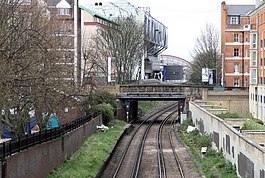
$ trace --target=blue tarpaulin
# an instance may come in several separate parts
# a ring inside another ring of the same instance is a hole
[[[58,120],[58,118],[56,114],[51,114],[47,123],[46,128],[48,129],[55,128],[59,127]]]
[[[11,136],[11,132],[9,131],[7,126],[6,121],[2,120],[2,138],[9,138],[13,137]]]

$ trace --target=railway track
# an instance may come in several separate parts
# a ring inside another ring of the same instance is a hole
[[[114,154],[113,159],[104,172],[100,177],[105,178],[122,178],[126,177],[135,178],[139,177],[152,178],[157,177],[161,178],[178,177],[184,177],[185,173],[182,168],[181,162],[183,162],[178,155],[179,150],[176,140],[177,139],[172,129],[172,120],[176,117],[177,109],[177,104],[173,104],[175,105],[168,106],[152,114],[148,117],[142,120],[139,124],[135,125],[134,132],[124,138],[122,142],[118,147]],[[190,167],[187,171],[191,172],[193,171]],[[193,177],[199,177],[194,174]],[[185,159],[191,159],[190,157]],[[189,161],[192,163],[192,160]],[[186,166],[186,163],[183,165]]]

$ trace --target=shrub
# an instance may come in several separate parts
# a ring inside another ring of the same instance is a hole
[[[265,130],[265,126],[258,123],[257,122],[256,120],[252,119],[248,119],[248,121],[247,119],[245,123],[244,123],[242,128],[240,129],[243,130]]]
[[[103,124],[107,125],[110,121],[114,119],[114,111],[113,107],[110,104],[104,103],[97,105],[96,108],[97,109],[101,112],[103,121]]]
[[[226,113],[216,114],[216,116],[222,119],[227,118],[239,118],[240,116],[236,113],[232,113],[228,112]]]
[[[107,91],[103,90],[99,90],[94,92],[89,96],[89,98],[83,102],[83,107],[86,112],[92,112],[99,109],[100,110],[102,109],[99,106],[99,105],[104,103],[106,104],[110,104],[111,106],[114,110],[115,111],[117,107],[116,100],[116,99],[115,95]]]
[[[252,118],[252,120],[261,125],[264,125],[263,121],[259,119]]]

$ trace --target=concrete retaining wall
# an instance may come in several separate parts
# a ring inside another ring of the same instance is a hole
[[[228,112],[235,113],[239,113],[241,117],[244,117],[248,115],[249,113],[249,95],[248,90],[238,90],[232,91],[234,90],[220,91],[216,91],[204,89],[203,92],[203,99],[228,109]]]
[[[21,152],[17,153],[6,159],[7,166],[6,173],[7,178],[34,178],[38,177],[39,178],[46,177],[49,172],[57,166],[62,163],[63,163],[66,158],[73,154],[86,138],[96,131],[96,126],[102,123],[100,115],[81,127],[58,138],[35,146]],[[2,175],[2,170],[0,170],[0,171]]]
[[[226,158],[231,162],[237,166],[237,172],[240,177],[257,178],[263,178],[265,174],[265,149],[256,143],[245,137],[239,132],[231,126],[219,118],[202,108],[194,102],[190,102],[190,109],[192,118],[195,125],[200,131],[201,133],[205,133],[212,134],[213,138],[213,147],[216,149],[222,149],[224,153]]]

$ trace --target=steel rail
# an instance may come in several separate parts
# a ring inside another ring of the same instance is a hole
[[[163,128],[166,123],[171,117],[173,114],[177,112],[177,110],[174,110],[174,111],[164,118],[162,122],[160,123],[159,128],[157,134],[157,151],[158,165],[159,177],[162,178],[166,178],[167,176],[165,162],[163,151],[162,134]]]
[[[179,173],[180,171],[181,178],[185,178],[184,173],[182,168],[181,163],[177,154],[175,150],[175,145],[174,147],[172,136],[172,132],[170,131],[169,133],[168,131],[170,143],[173,153],[174,156],[178,167]]]
[[[132,141],[137,133],[137,132],[147,120],[151,119],[152,117],[158,114],[164,110],[167,110],[164,112],[167,112],[171,108],[176,106],[176,104],[170,106],[167,106],[163,107],[163,108],[155,112],[142,121],[138,127],[136,129],[134,133],[130,139],[122,155],[116,168],[113,176],[111,177],[116,178],[120,170],[122,164],[128,151],[130,146],[132,142]],[[138,162],[137,159],[138,161],[139,154],[139,150],[137,156],[135,163],[136,162]],[[132,176],[134,172],[135,168],[135,166],[134,167],[134,168],[131,175]],[[135,164],[134,162],[134,166]],[[149,124],[150,126],[150,123]]]
[[[176,104],[173,105],[162,111],[164,112],[162,113],[161,114],[162,110],[160,113],[160,115],[158,116],[150,122],[147,128],[144,133],[143,140],[142,138],[141,144],[139,148],[136,160],[134,163],[134,165],[132,173],[130,177],[131,178],[137,178],[139,173],[139,169],[141,164],[142,158],[144,147],[145,141],[147,137],[148,133],[150,129],[153,124],[159,117],[160,116],[165,113],[173,109],[178,105]]]

